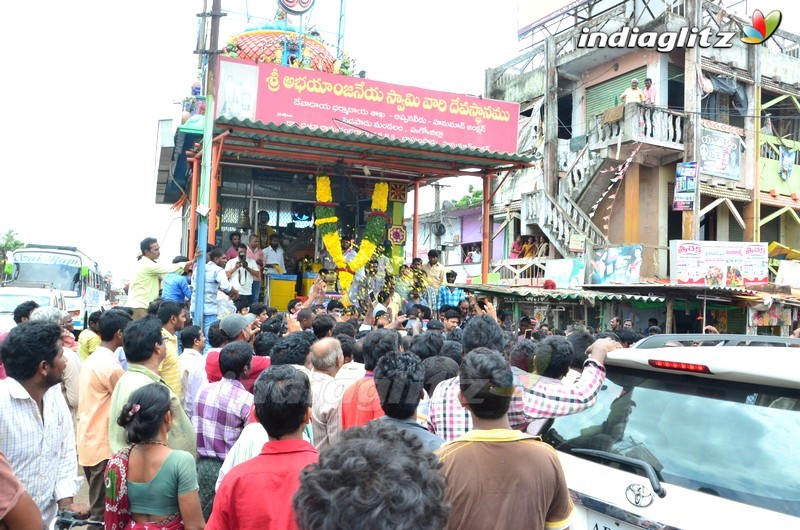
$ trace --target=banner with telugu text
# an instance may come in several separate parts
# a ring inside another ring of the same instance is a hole
[[[516,154],[519,116],[519,104],[437,91],[315,71],[221,57],[218,80],[216,118],[231,117],[267,123],[294,125],[315,130],[375,135],[389,139],[492,152]]]

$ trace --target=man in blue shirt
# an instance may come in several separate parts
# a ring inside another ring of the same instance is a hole
[[[217,295],[220,290],[227,294],[232,299],[238,298],[238,293],[229,280],[224,270],[227,260],[225,253],[221,248],[215,247],[208,255],[209,259],[205,265],[205,287],[203,303],[204,309],[203,325],[204,335],[208,337],[208,330],[211,324],[218,319]]]
[[[162,281],[162,295],[161,297],[163,301],[172,301],[184,304],[190,302],[192,296],[192,292],[190,288],[188,278],[190,271],[185,270],[183,274],[176,272],[170,273],[165,276]],[[183,256],[178,256],[173,259],[172,263],[180,263],[189,261],[187,257]]]
[[[447,285],[442,285],[439,289],[438,295],[439,307],[446,306],[458,307],[459,304],[465,297],[463,290],[452,285],[456,282],[457,274],[455,271],[451,270],[446,273],[446,281]]]

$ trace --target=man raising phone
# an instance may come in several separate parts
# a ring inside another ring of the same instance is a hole
[[[225,269],[227,276],[238,292],[240,296],[236,303],[238,309],[244,306],[249,306],[253,301],[252,290],[253,282],[260,282],[261,278],[261,273],[255,260],[251,258],[247,258],[247,245],[240,243],[237,249],[238,252],[235,260],[232,259],[227,262]]]

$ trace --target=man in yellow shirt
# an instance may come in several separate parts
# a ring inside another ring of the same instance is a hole
[[[631,80],[631,87],[625,90],[620,97],[621,101],[625,104],[634,103],[645,103],[645,96],[644,91],[638,88],[638,79],[635,78]]]
[[[79,354],[82,361],[85,361],[95,350],[100,345],[101,339],[99,333],[99,322],[102,312],[100,311],[95,311],[88,316],[87,323],[87,328],[82,331],[78,337],[79,349]]]
[[[438,290],[445,281],[445,269],[443,265],[439,263],[440,255],[438,250],[433,249],[428,252],[429,262],[425,264],[421,267],[427,276],[427,287],[428,301],[433,311],[438,311],[439,307],[438,298]]]
[[[138,263],[138,269],[134,278],[129,287],[126,306],[132,308],[134,320],[146,317],[148,305],[158,297],[160,276],[174,272],[182,272],[194,263],[195,259],[186,262],[174,264],[173,263],[161,265],[155,262],[160,256],[160,248],[156,239],[147,237],[140,244],[141,256]]]
[[[184,328],[188,311],[183,304],[176,302],[162,302],[158,310],[158,317],[162,324],[162,338],[166,348],[166,355],[159,367],[161,378],[179,399],[182,399],[182,393],[181,374],[178,351],[178,340],[175,333]]]

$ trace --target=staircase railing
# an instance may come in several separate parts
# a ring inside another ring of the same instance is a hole
[[[537,224],[561,255],[570,256],[569,243],[573,234],[580,234],[584,236],[594,245],[608,244],[608,240],[599,228],[594,225],[585,213],[571,200],[564,202],[565,208],[544,190],[539,190],[523,195],[527,220]]]
[[[589,149],[589,142],[580,150],[575,158],[565,171],[563,177],[559,180],[560,195],[566,195],[572,198],[578,197],[594,177],[597,171],[602,164],[603,159]]]

